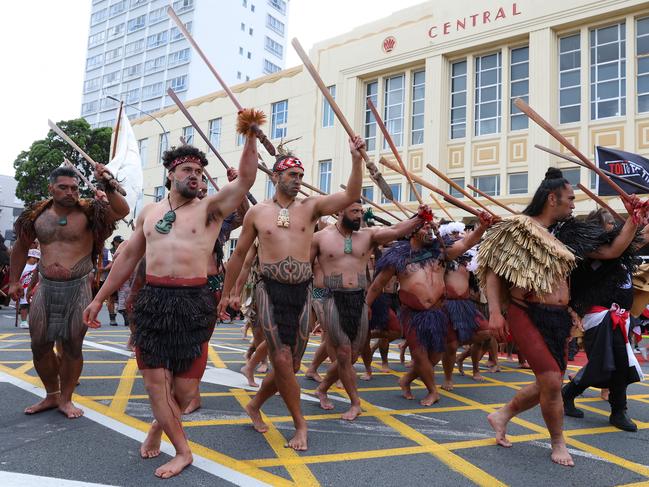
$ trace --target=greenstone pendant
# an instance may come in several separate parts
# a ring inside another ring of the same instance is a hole
[[[158,233],[165,234],[170,233],[173,223],[176,219],[176,215],[174,211],[168,211],[163,217],[162,219],[158,221],[155,225],[155,229]]]
[[[61,226],[63,226],[67,225],[67,216],[63,216],[58,220],[58,224]]]
[[[352,252],[352,240],[351,236],[349,237],[345,237],[344,240],[344,253],[347,254],[351,254]]]

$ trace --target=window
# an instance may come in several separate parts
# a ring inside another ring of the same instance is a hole
[[[280,67],[271,62],[266,59],[264,59],[264,73],[269,74],[271,74],[280,71],[281,69]]]
[[[120,23],[111,27],[107,30],[107,34],[108,38],[114,38],[120,36],[124,34],[124,29],[125,25],[124,23]]]
[[[151,35],[147,37],[147,49],[158,47],[163,45],[167,43],[167,30],[159,33]]]
[[[334,115],[335,115],[331,106],[327,99],[323,97],[322,116],[322,128],[332,127],[334,124]],[[335,84],[328,87],[329,92],[335,101],[336,92],[336,88]]]
[[[626,88],[625,84],[626,80],[625,69],[626,65],[625,50],[625,23],[619,23],[611,26],[590,30],[590,98],[591,120],[596,120],[604,118],[625,115]]]
[[[217,118],[209,121],[209,139],[212,145],[217,149],[219,148],[220,144],[222,118]]]
[[[501,116],[501,52],[475,58],[475,136],[497,133],[500,132]]]
[[[364,134],[367,150],[370,151],[375,150],[376,146],[376,121],[373,114],[365,101],[364,107],[365,111],[364,130]],[[376,106],[378,102],[378,94],[377,96],[378,84],[377,80],[366,84],[366,100],[370,99]]]
[[[88,41],[88,48],[98,45],[104,42],[106,32],[102,30],[96,34],[89,36]]]
[[[239,55],[243,55],[244,50],[243,47],[240,46],[239,49]]]
[[[177,27],[172,27],[170,30],[170,42],[173,42],[182,39],[184,36]],[[186,22],[185,27],[190,34],[192,31],[192,22]]]
[[[177,92],[184,91],[187,89],[187,75],[183,75],[178,77],[173,78],[167,81],[167,86]]]
[[[250,59],[251,59],[251,53],[249,50],[247,53],[247,58]]]
[[[490,175],[488,176],[479,176],[473,178],[473,186],[490,196],[495,196],[499,195],[500,191],[499,184],[499,175]],[[479,196],[476,193],[475,196]]]
[[[252,36],[254,31],[252,27],[250,27],[248,32],[250,36]]]
[[[528,194],[528,173],[513,173],[508,176],[509,179],[508,184],[509,190],[509,194]]]
[[[103,111],[113,109],[117,107],[119,103],[119,102],[109,98],[101,98],[99,102],[99,109]]]
[[[127,32],[130,33],[144,28],[146,24],[146,13],[128,21],[127,26]]]
[[[229,240],[228,247],[227,258],[229,259],[232,255],[236,248],[238,242],[238,238],[233,238]]]
[[[266,177],[265,198],[268,199],[272,199],[275,194],[275,186],[273,183],[272,179],[268,176]]]
[[[113,49],[105,53],[105,60],[106,64],[107,64],[121,58],[122,54],[122,47],[118,47],[118,48]]]
[[[636,45],[637,67],[637,92],[638,96],[637,103],[637,109],[638,113],[649,112],[649,17],[637,20],[636,29]]]
[[[450,139],[462,138],[466,136],[467,89],[467,60],[456,62],[451,65],[451,92]]]
[[[287,13],[286,12],[286,2],[283,0],[268,0],[268,3],[277,10],[283,14]]]
[[[123,69],[122,76],[123,80],[126,80],[131,78],[140,76],[142,71],[142,63],[140,63],[125,68]]]
[[[167,7],[165,6],[166,7],[161,7],[153,10],[149,12],[149,25],[156,23],[160,21],[165,20],[168,18],[166,11]]]
[[[178,13],[189,10],[194,7],[193,6],[193,0],[178,0],[173,2],[173,9]]]
[[[167,64],[169,68],[189,62],[190,54],[190,48],[186,48],[169,54]]]
[[[143,101],[161,96],[163,91],[163,82],[160,82],[147,85],[142,88],[142,99]]]
[[[404,90],[405,74],[394,76],[385,79],[384,110],[383,118],[387,129],[397,147],[401,146],[403,142]],[[388,148],[387,140],[383,140],[383,149]]]
[[[449,194],[457,198],[463,198],[464,196],[461,192],[457,190],[453,187],[449,185]],[[459,186],[464,188],[464,182],[465,182],[464,178],[451,178],[451,180]]]
[[[135,103],[139,101],[140,94],[140,90],[139,88],[136,88],[129,90],[122,94],[123,99],[124,98],[125,103]]]
[[[363,186],[362,189],[362,193],[361,193],[363,197],[370,201],[373,201],[374,197],[374,187],[372,186]]]
[[[566,36],[559,39],[559,109],[560,123],[568,123],[580,121],[581,92],[580,70],[581,66],[580,43],[580,34]]]
[[[529,46],[512,49],[510,55],[510,130],[519,130],[528,128],[528,117],[517,108],[514,104],[515,98],[520,98],[526,102],[529,100]]]
[[[107,120],[103,120],[99,122],[96,124],[96,128],[113,127],[115,123],[115,119],[109,119]]]
[[[187,126],[182,128],[182,136],[187,144],[191,145],[192,143],[193,145],[194,134],[194,130],[193,126]]]
[[[84,103],[82,105],[82,114],[84,115],[98,111],[97,110],[98,104],[98,100],[93,100],[95,101]]]
[[[148,140],[147,138],[143,139],[138,140],[138,150],[142,168],[146,167],[146,156],[147,152]]]
[[[333,162],[330,160],[319,161],[319,189],[326,193],[330,193],[331,189],[332,163]]]
[[[242,22],[240,24],[240,29],[241,31],[245,31],[245,24],[246,23]]]
[[[84,81],[84,88],[82,92],[87,93],[98,90],[100,88],[101,84],[101,79],[98,77]]]
[[[159,202],[160,201],[164,198],[165,188],[164,186],[156,186],[154,189],[154,194],[155,202]]]
[[[569,181],[574,189],[580,182],[581,172],[579,168],[573,169],[561,169],[564,178]]]
[[[597,189],[598,178],[597,174],[593,171],[589,171],[590,176],[589,177],[589,183],[590,189],[594,191],[595,190]]]
[[[103,62],[103,54],[98,54],[87,58],[86,69],[87,71],[101,66]]]
[[[242,75],[240,71],[237,71],[237,79],[239,79],[239,81],[242,77]]]
[[[241,146],[244,144],[245,140],[245,136],[242,134],[237,133],[235,143],[237,147]]]
[[[266,22],[266,26],[278,34],[283,37],[285,31],[285,27],[284,23],[278,20],[270,14],[267,14]]]
[[[105,74],[102,79],[104,88],[108,86],[113,85],[119,83],[120,79],[120,71],[118,70]]]
[[[169,134],[170,133],[166,132],[159,135],[159,163],[162,164],[162,157],[164,153],[168,148],[168,136]]]
[[[144,74],[148,74],[164,70],[165,66],[166,56],[163,55],[153,59],[149,60],[144,63]]]
[[[418,201],[417,196],[410,185],[411,184],[408,184],[409,192],[409,197],[408,201],[413,202],[414,202]],[[422,192],[422,188],[421,184],[417,183],[414,183],[415,188],[416,188],[419,195],[421,196]]]
[[[145,41],[144,39],[140,39],[126,44],[125,47],[125,56],[128,56],[136,54],[142,52],[144,49]]]
[[[393,194],[393,197],[395,201],[401,201],[401,183],[392,183],[394,184],[389,184],[389,186]],[[386,199],[384,195],[382,193],[381,195],[381,203],[384,204],[391,203],[391,201]]]
[[[283,55],[283,46],[277,42],[270,38],[266,36],[265,39],[265,49],[275,55],[281,59],[282,59]]]
[[[245,8],[247,8],[247,0],[242,0],[242,6]]]
[[[255,5],[253,4],[251,4],[251,12],[255,12]]]
[[[271,117],[271,138],[276,139],[282,138],[286,136],[287,128],[288,104],[288,100],[284,100],[272,104]]]
[[[147,0],[131,0],[130,3],[130,7],[133,8],[142,5],[146,4],[149,1]]]
[[[424,110],[425,88],[425,71],[422,70],[412,73],[412,102],[411,125],[411,144],[414,145],[423,143],[424,139]]]
[[[109,11],[109,16],[111,17],[119,14],[125,11],[127,6],[127,0],[122,0],[118,2],[111,5],[110,4]]]
[[[91,26],[98,24],[100,22],[104,21],[107,17],[107,9],[105,8],[100,10],[99,10],[91,15]]]

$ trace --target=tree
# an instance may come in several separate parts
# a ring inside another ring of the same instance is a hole
[[[27,204],[44,199],[48,197],[48,176],[54,169],[62,164],[65,156],[72,163],[91,181],[92,168],[79,154],[50,129],[45,139],[34,141],[28,151],[22,151],[14,162],[15,178],[18,182],[15,195]],[[92,129],[86,120],[80,118],[72,120],[60,122],[56,124],[95,161],[108,164],[112,131],[110,127]],[[90,191],[81,183],[81,196],[86,197],[90,196]]]

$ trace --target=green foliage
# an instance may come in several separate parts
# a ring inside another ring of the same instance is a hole
[[[48,197],[48,176],[52,171],[63,163],[64,156],[74,164],[88,179],[92,181],[92,170],[84,158],[50,129],[45,139],[34,141],[28,151],[22,151],[14,162],[15,178],[18,182],[16,192],[16,196],[28,204]],[[94,160],[103,164],[108,164],[112,131],[111,127],[92,129],[86,120],[80,119],[59,122],[57,125]],[[81,181],[82,197],[92,196],[90,192]]]

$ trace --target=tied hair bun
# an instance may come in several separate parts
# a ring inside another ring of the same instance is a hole
[[[560,169],[555,167],[549,167],[545,174],[545,178],[546,180],[555,179],[563,179],[563,175]]]

